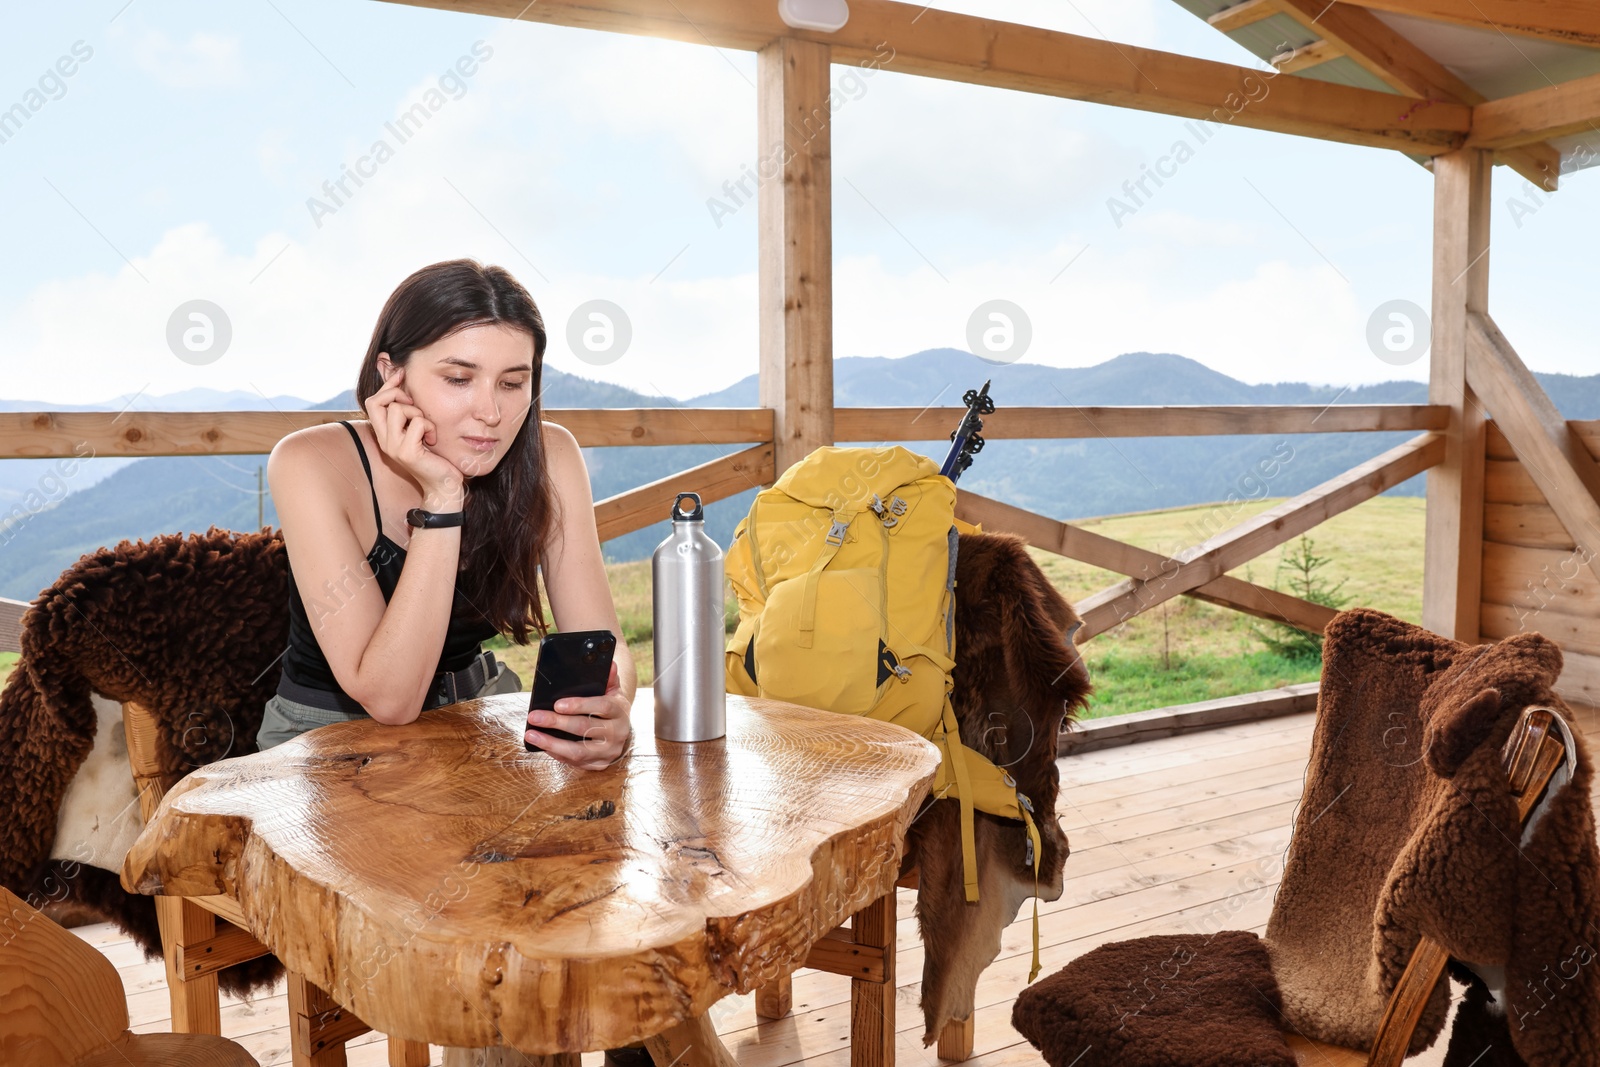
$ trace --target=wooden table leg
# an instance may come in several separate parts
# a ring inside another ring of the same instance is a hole
[[[657,1067],[737,1067],[736,1062],[716,1033],[708,1017],[701,1016],[682,1023],[660,1034],[645,1040],[645,1045]]]
[[[755,990],[755,1012],[758,1018],[769,1020],[776,1020],[784,1018],[790,1013],[792,1005],[792,974],[786,973]]]
[[[216,936],[216,921],[213,915],[184,898],[173,896],[156,896],[154,901],[162,944],[171,1006],[171,1030],[180,1033],[221,1035],[220,1002],[218,978],[213,971],[192,978],[179,968],[179,946],[202,942]]]
[[[388,1040],[388,1067],[429,1067],[431,1057],[429,1045],[425,1042],[407,1041],[391,1037]]]
[[[287,983],[291,1036],[291,1060],[294,1067],[346,1067],[345,1042],[367,1032],[370,1028],[321,989],[301,975],[289,971]]]
[[[853,916],[852,935],[855,943],[883,949],[883,979],[878,981],[853,977],[851,987],[851,1067],[893,1067],[895,1060],[895,971],[896,893],[892,890]]]

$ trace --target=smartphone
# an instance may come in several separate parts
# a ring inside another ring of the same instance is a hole
[[[553,711],[555,702],[565,697],[602,695],[606,692],[616,641],[615,634],[607,629],[549,633],[541,641],[536,663],[529,710]],[[560,739],[580,741],[584,739],[562,730],[549,727],[537,727],[541,732]],[[528,741],[524,732],[524,745],[526,751],[544,751]]]

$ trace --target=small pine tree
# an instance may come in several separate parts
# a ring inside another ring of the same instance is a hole
[[[1318,572],[1332,561],[1331,557],[1316,555],[1312,538],[1302,535],[1291,547],[1285,547],[1274,582],[1274,589],[1291,593],[1299,598],[1337,610],[1349,603],[1350,597],[1340,595],[1345,579],[1331,585],[1326,577]],[[1321,659],[1323,639],[1321,635],[1307,632],[1283,623],[1272,623],[1270,630],[1253,627],[1256,634],[1269,650],[1283,657],[1294,660]]]

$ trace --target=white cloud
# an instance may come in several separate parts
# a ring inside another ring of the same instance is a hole
[[[1145,209],[1125,219],[1122,226],[1127,232],[1156,239],[1174,241],[1193,246],[1209,247],[1249,245],[1262,239],[1258,227],[1228,219],[1204,218],[1173,211],[1153,212]]]
[[[132,42],[133,57],[138,68],[162,84],[175,88],[190,89],[241,85],[245,82],[238,36],[195,30],[182,42],[175,41],[160,29],[145,29]]]

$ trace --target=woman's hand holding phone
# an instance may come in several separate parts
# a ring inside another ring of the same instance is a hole
[[[613,659],[604,695],[585,697],[564,697],[556,701],[554,710],[530,710],[527,721],[526,741],[565,763],[588,771],[607,768],[621,756],[631,735],[630,704],[620,687],[617,663]],[[559,729],[575,736],[581,740],[564,740],[540,731],[539,727]]]
[[[437,443],[436,429],[404,388],[405,367],[398,367],[387,379],[383,387],[367,399],[365,406],[375,437],[382,452],[399,462],[423,489],[425,507],[429,504],[459,506],[464,494],[464,477],[455,465],[432,451],[430,446]]]

